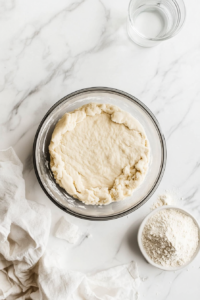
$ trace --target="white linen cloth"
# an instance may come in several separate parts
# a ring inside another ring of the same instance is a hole
[[[81,273],[58,268],[55,257],[44,254],[48,239],[51,221],[50,210],[46,207],[35,202],[25,200],[25,186],[22,174],[22,165],[12,148],[0,152],[0,300],[27,300],[109,300],[130,300],[137,299],[138,289],[140,281],[136,265],[135,263],[120,266],[104,271],[98,273],[92,276],[87,276]]]
[[[140,280],[136,264],[133,261],[132,263],[119,266],[103,271],[97,273],[91,276],[87,276],[79,272],[75,272],[57,268],[55,262],[52,258],[52,256],[45,255],[40,259],[39,274],[39,289],[41,297],[35,299],[54,300],[65,300],[63,299],[72,300],[133,300],[138,299],[138,289],[140,282]]]
[[[68,221],[67,221],[65,217],[61,217],[57,223],[57,231],[56,229],[55,236],[58,238],[63,239],[67,241],[72,244],[76,244],[79,239],[81,235],[81,234],[77,225],[73,224]]]
[[[28,295],[35,291],[37,285],[32,267],[35,265],[43,254],[45,250],[48,239],[51,221],[50,210],[44,206],[40,205],[35,202],[25,200],[25,183],[22,174],[23,166],[12,148],[7,149],[9,150],[0,151],[0,277],[0,299],[27,299]],[[12,295],[16,295],[17,298],[13,298]]]

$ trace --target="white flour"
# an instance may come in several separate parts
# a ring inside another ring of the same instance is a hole
[[[166,193],[159,195],[158,198],[153,204],[151,208],[151,210],[153,210],[159,207],[166,205],[174,205],[175,203],[174,197],[172,197],[167,191]]]
[[[148,221],[143,230],[142,239],[143,245],[146,251],[149,256],[154,262],[163,266],[175,267],[183,265],[190,261],[198,245],[199,240],[198,233],[198,229],[192,218],[179,211],[175,209],[165,209],[152,216]]]

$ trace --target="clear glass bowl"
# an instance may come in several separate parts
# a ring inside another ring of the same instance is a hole
[[[143,205],[153,194],[157,188],[162,178],[165,169],[166,161],[166,144],[158,122],[150,110],[140,101],[131,95],[116,89],[101,87],[95,87],[80,90],[66,96],[56,103],[46,114],[40,124],[36,133],[33,148],[33,159],[36,176],[42,188],[51,201],[63,210],[70,214],[80,218],[91,220],[108,220],[118,218],[128,214]],[[53,130],[59,119],[66,113],[74,110],[81,106],[90,102],[105,103],[109,103],[115,105],[128,112],[140,122],[144,128],[150,145],[150,159],[148,171],[144,180],[140,186],[134,191],[132,195],[124,200],[103,206],[86,205],[77,199],[74,198],[58,185],[55,181],[49,165],[50,157],[48,148]]]

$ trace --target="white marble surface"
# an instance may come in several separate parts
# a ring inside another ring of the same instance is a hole
[[[129,40],[126,33],[126,21],[128,1],[112,0],[38,0],[34,1],[16,0],[5,0],[0,2],[0,120],[0,149],[13,146],[24,165],[27,198],[48,205],[52,212],[52,230],[47,249],[59,251],[63,266],[85,272],[98,270],[133,260],[137,261],[141,276],[146,278],[140,288],[141,299],[150,300],[200,299],[200,254],[188,268],[175,272],[164,272],[147,264],[140,253],[136,240],[137,229],[141,221],[148,212],[157,195],[167,189],[177,192],[184,200],[179,200],[178,204],[188,209],[200,220],[200,133],[200,37],[199,33],[200,23],[199,13],[200,2],[193,0],[186,0],[187,14],[186,24],[178,36],[153,48],[140,48]],[[168,158],[166,171],[163,180],[154,196],[142,208],[126,217],[108,222],[89,222],[66,215],[67,219],[80,226],[85,235],[89,233],[94,237],[84,239],[74,246],[53,237],[55,223],[64,213],[47,198],[40,187],[35,176],[32,163],[32,144],[37,127],[43,116],[52,105],[63,96],[75,90],[93,86],[106,86],[121,89],[139,98],[151,109],[158,119],[166,138],[168,150]]]

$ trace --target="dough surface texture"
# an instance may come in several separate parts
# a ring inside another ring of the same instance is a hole
[[[149,145],[143,128],[140,123],[129,114],[118,107],[108,104],[89,103],[72,112],[65,114],[58,122],[54,130],[49,147],[51,161],[50,165],[56,181],[60,186],[66,190],[69,194],[87,204],[97,205],[100,204],[108,204],[125,198],[131,195],[133,191],[140,185],[144,178],[148,168],[149,154]]]

